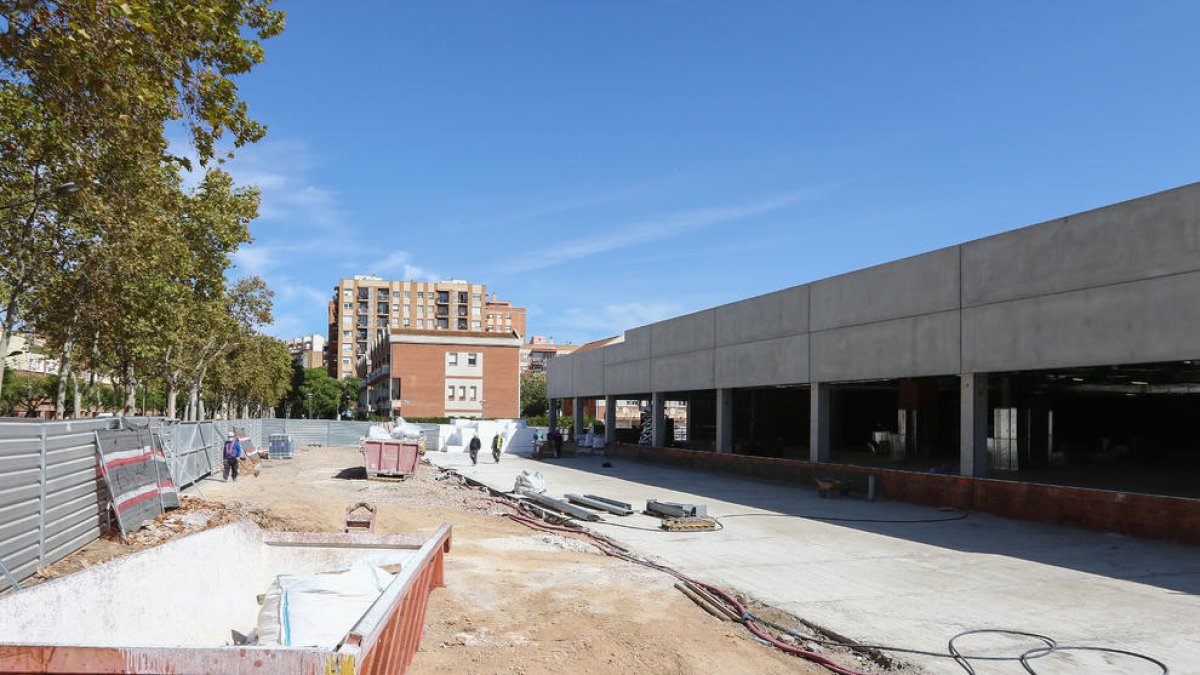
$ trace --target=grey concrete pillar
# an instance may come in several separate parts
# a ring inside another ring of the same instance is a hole
[[[558,400],[549,397],[548,402],[548,422],[549,430],[551,431],[557,428],[558,408]]]
[[[604,429],[604,439],[606,444],[615,442],[616,438],[615,432],[616,416],[616,400],[615,396],[605,396],[604,400],[605,404]]]
[[[652,432],[653,440],[652,445],[655,447],[664,447],[666,443],[665,404],[665,399],[663,393],[655,391],[652,395]]]
[[[731,453],[733,449],[732,444],[733,411],[732,401],[734,391],[729,388],[718,388],[716,392],[716,452]]]
[[[584,422],[584,418],[583,399],[576,397],[572,399],[573,407],[573,420],[574,436],[577,441],[583,432]]]
[[[989,464],[989,456],[987,448],[988,414],[988,375],[984,373],[968,373],[960,375],[960,475],[981,477],[987,475]]]
[[[831,423],[831,397],[830,384],[814,382],[810,384],[810,440],[809,444],[810,462],[828,462],[831,457],[830,429]]]

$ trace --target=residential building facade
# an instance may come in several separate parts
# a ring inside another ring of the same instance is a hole
[[[378,415],[394,415],[412,418],[443,417],[509,418],[519,416],[519,355],[522,338],[514,331],[504,334],[497,331],[460,331],[429,329],[410,329],[385,336],[373,342],[371,350],[358,360],[358,375],[361,379],[360,411]]]
[[[318,334],[313,334],[292,339],[287,341],[287,348],[292,357],[294,362],[304,368],[317,368],[326,366],[326,342],[324,337]]]
[[[541,372],[545,370],[548,362],[556,356],[574,352],[579,346],[570,343],[564,344],[555,344],[553,337],[535,336],[530,336],[521,349],[520,369],[522,373],[531,372]]]
[[[458,334],[479,333],[523,336],[525,332],[525,309],[489,296],[486,285],[457,280],[433,282],[385,280],[374,275],[358,275],[352,278],[340,280],[328,307],[329,332],[328,337],[327,364],[329,375],[339,379],[355,375],[361,358],[367,355],[372,343],[400,333],[446,332]]]

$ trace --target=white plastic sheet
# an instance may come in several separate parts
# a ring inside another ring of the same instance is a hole
[[[392,580],[392,575],[367,562],[359,562],[344,571],[309,575],[279,575],[266,592],[257,623],[258,644],[272,646],[316,647],[330,650],[336,647]]]

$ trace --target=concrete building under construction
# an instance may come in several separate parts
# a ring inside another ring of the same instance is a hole
[[[673,444],[682,451],[713,451],[705,466],[747,456],[810,465],[946,474],[960,490],[979,489],[984,477],[1029,484],[1099,488],[1120,495],[1135,493],[1183,497],[1199,533],[1200,443],[1200,184],[1195,184],[635,328],[597,348],[557,357],[548,364],[548,398],[575,400],[577,411],[590,399],[605,399],[611,412],[622,398],[652,402],[653,446],[670,455],[663,411],[667,401],[687,402],[687,439]],[[945,487],[899,488],[908,478],[893,476],[890,487],[920,501],[919,490],[942,491]],[[1035,510],[1054,495],[1030,497],[1021,498]],[[605,429],[615,439],[614,418]]]

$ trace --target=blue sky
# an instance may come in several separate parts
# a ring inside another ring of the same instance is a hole
[[[337,279],[363,272],[395,278],[468,278],[529,309],[529,332],[579,343],[664,318],[1196,181],[1200,153],[1200,3],[726,2],[641,1],[319,2],[283,2],[289,28],[266,44],[268,63],[238,82],[253,114],[271,128],[265,141],[241,151],[230,167],[238,180],[261,185],[264,214],[251,228],[257,240],[238,254],[236,274],[262,274],[277,292],[275,335],[282,337],[326,331],[325,304]]]

